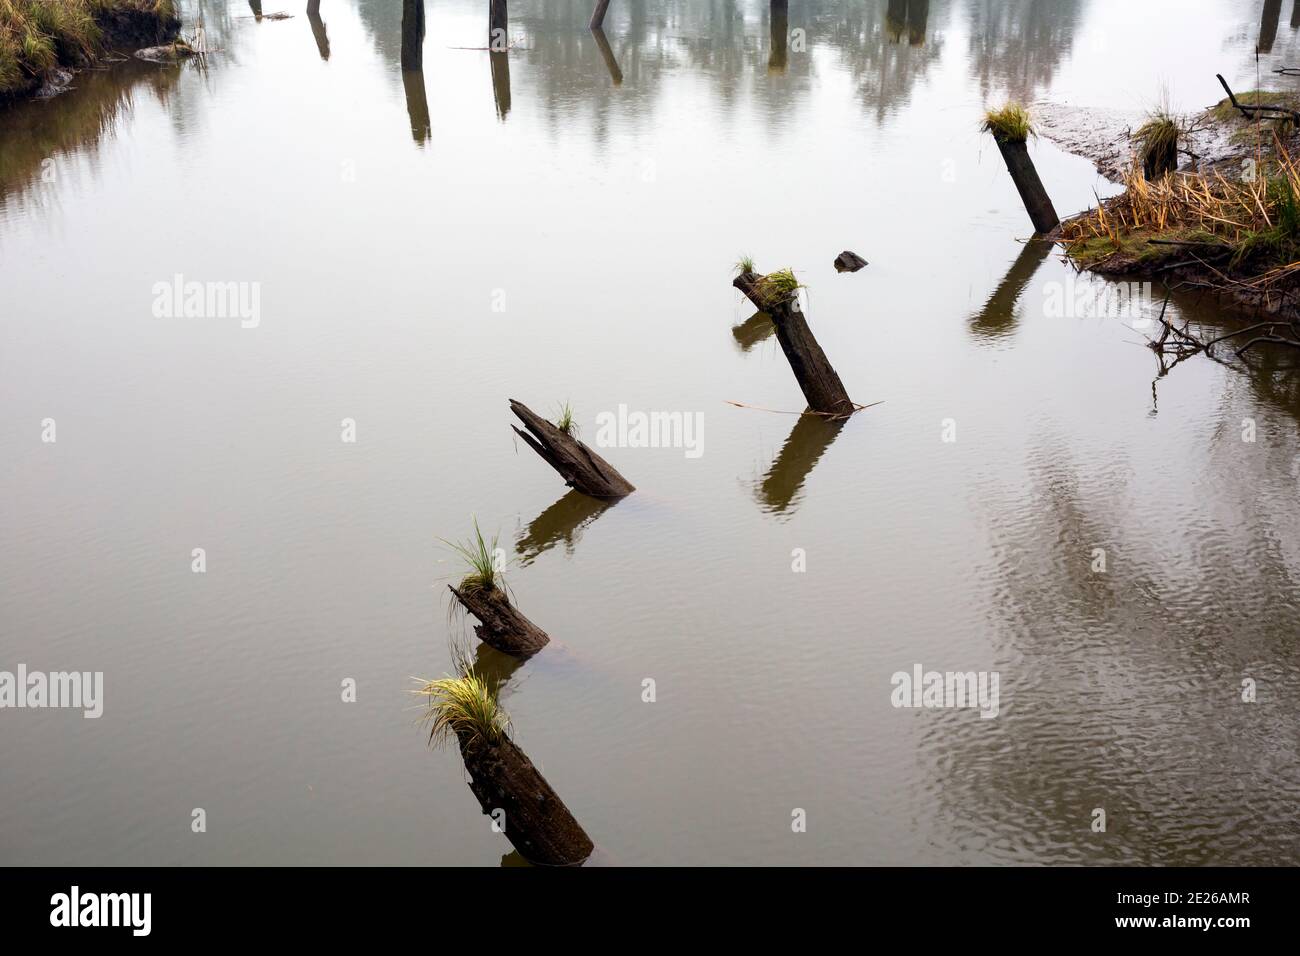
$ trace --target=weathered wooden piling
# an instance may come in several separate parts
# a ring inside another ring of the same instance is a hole
[[[856,409],[839,377],[816,340],[798,303],[797,290],[778,291],[768,276],[761,276],[752,271],[743,271],[732,284],[747,296],[755,306],[769,315],[775,327],[778,340],[811,410],[832,416],[847,416]]]
[[[527,658],[541,650],[549,641],[549,636],[514,607],[501,587],[486,589],[449,586],[449,589],[462,606],[482,623],[475,626],[475,632],[479,639],[497,650],[516,657]]]
[[[566,484],[585,494],[598,498],[619,498],[631,493],[636,488],[602,458],[582,442],[533,412],[517,400],[509,399],[511,410],[525,425],[527,432],[512,425],[514,431],[565,479]]]
[[[593,31],[599,30],[603,28],[603,22],[611,0],[597,0],[591,17],[589,23],[589,29]]]
[[[424,0],[403,0],[401,32],[401,70],[406,71],[418,71],[422,69],[422,50],[425,33],[425,15]]]
[[[469,786],[485,814],[501,822],[506,837],[527,860],[537,864],[557,866],[576,866],[585,861],[594,850],[593,842],[540,772],[518,746],[505,736],[494,742],[481,736],[462,733],[457,735],[464,764],[470,776]]]
[[[489,49],[494,52],[504,53],[509,47],[507,0],[489,0]]]
[[[770,0],[770,49],[768,69],[772,72],[784,72],[788,63],[788,0]]]
[[[1027,139],[1032,132],[1027,115],[1021,107],[1011,104],[1000,110],[986,114],[984,129],[992,134],[1034,227],[1037,232],[1047,234],[1059,224],[1059,218],[1036,170],[1027,148]]]

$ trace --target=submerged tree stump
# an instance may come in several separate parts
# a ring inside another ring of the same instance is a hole
[[[537,415],[517,400],[510,399],[511,409],[527,428],[526,432],[512,425],[514,431],[565,479],[566,484],[585,494],[598,498],[619,498],[630,494],[636,488],[602,458],[575,437],[564,432],[550,422]]]
[[[469,786],[486,814],[501,823],[506,836],[522,856],[535,864],[573,867],[584,862],[594,850],[594,844],[542,775],[518,746],[506,738],[494,743],[479,737],[460,736],[459,741],[464,765],[470,776]]]
[[[732,284],[745,294],[756,307],[769,315],[775,326],[777,338],[810,408],[814,411],[835,416],[847,416],[856,409],[839,377],[816,340],[798,304],[797,296],[771,297],[764,290],[761,276],[749,271],[741,273]]]
[[[502,589],[479,590],[461,589],[449,585],[450,590],[461,605],[482,623],[475,626],[475,632],[479,639],[495,649],[519,658],[527,658],[541,650],[549,641],[549,636],[514,607]]]
[[[1032,223],[1038,233],[1047,234],[1059,225],[1059,218],[1028,153],[1026,140],[1008,139],[995,135],[995,140]]]

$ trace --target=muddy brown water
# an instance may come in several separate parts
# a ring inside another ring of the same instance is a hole
[[[75,92],[0,114],[0,499],[0,669],[103,671],[104,716],[61,710],[0,710],[0,860],[7,863],[512,863],[518,859],[476,805],[455,751],[429,752],[408,689],[449,668],[446,584],[458,570],[437,539],[499,528],[518,605],[554,639],[523,667],[479,649],[479,665],[501,676],[517,739],[608,858],[624,863],[1299,863],[1300,401],[1279,357],[1250,372],[1189,360],[1161,380],[1134,320],[1057,306],[1099,286],[1024,239],[1029,226],[994,145],[976,131],[981,108],[1010,96],[1142,111],[1165,82],[1180,109],[1216,102],[1219,71],[1238,89],[1291,83],[1268,70],[1300,63],[1300,36],[1284,16],[1257,67],[1261,4],[1235,0],[791,3],[789,49],[777,56],[765,2],[613,2],[601,45],[586,30],[589,2],[511,2],[511,53],[489,58],[484,1],[429,4],[421,76],[401,74],[401,4],[324,0],[317,18],[254,21],[240,5],[204,7],[213,55],[205,68],[126,65],[79,76]],[[639,490],[613,505],[581,502],[510,432],[509,396],[547,414],[568,400],[588,441],[617,407],[703,416],[701,455],[668,446],[600,449]],[[774,339],[729,282],[740,255],[798,270],[812,326],[855,401],[882,403],[838,426],[796,419],[802,398]],[[999,673],[1000,713],[891,706],[892,674],[924,669]],[[1031,151],[1063,216],[1109,193],[1088,162],[1040,140]],[[154,315],[175,276],[257,292],[257,314]],[[1214,305],[1179,297],[1171,313],[1222,324]],[[831,262],[845,248],[871,261],[861,273],[837,275]]]

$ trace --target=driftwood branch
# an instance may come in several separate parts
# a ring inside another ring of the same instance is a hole
[[[563,431],[516,400],[510,399],[511,410],[524,423],[526,431],[512,425],[513,430],[565,479],[566,484],[585,494],[598,498],[618,498],[630,494],[636,488],[601,457],[574,436]]]

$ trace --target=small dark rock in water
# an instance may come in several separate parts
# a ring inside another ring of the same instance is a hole
[[[855,272],[868,265],[867,261],[853,252],[845,250],[833,261],[837,272]]]
[[[183,41],[174,43],[144,48],[135,52],[136,57],[149,62],[164,63],[175,62],[196,55],[196,51]]]
[[[70,70],[56,68],[49,71],[45,78],[45,82],[37,91],[35,95],[39,97],[52,97],[70,88],[74,75]]]

